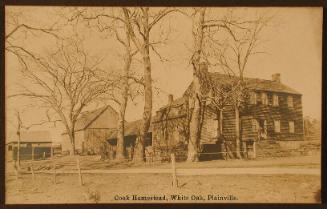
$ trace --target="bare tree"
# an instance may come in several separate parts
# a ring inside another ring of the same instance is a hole
[[[130,76],[130,70],[132,62],[133,57],[138,51],[133,49],[131,45],[131,40],[128,29],[127,24],[127,20],[121,18],[117,15],[112,12],[111,13],[105,10],[96,10],[94,14],[89,13],[85,10],[76,10],[70,18],[70,22],[75,19],[81,18],[85,21],[90,25],[95,21],[95,24],[98,30],[102,32],[108,32],[109,34],[114,36],[118,43],[120,43],[123,48],[123,53],[122,57],[123,63],[123,69],[119,76],[116,76],[118,92],[116,93],[111,92],[109,96],[111,100],[117,103],[119,107],[119,111],[117,123],[117,139],[116,160],[121,160],[125,158],[124,133],[125,121],[125,117],[126,109],[130,92],[130,86],[129,82]]]
[[[16,115],[17,117],[17,133],[16,133],[18,137],[17,146],[17,153],[16,160],[18,163],[18,168],[20,168],[20,151],[21,135],[22,121],[20,116],[20,112],[17,111]]]
[[[20,54],[16,52],[17,48],[24,48],[24,50],[33,55],[33,52],[24,46],[20,43],[22,39],[27,39],[28,36],[34,36],[38,34],[46,35],[55,39],[62,40],[62,38],[59,34],[60,26],[59,20],[55,20],[50,26],[43,26],[36,23],[35,24],[27,23],[22,19],[23,13],[16,11],[6,11],[6,23],[5,46],[5,51],[11,53],[18,57]]]
[[[241,158],[240,115],[240,111],[247,101],[247,97],[248,91],[246,87],[246,82],[244,78],[244,75],[249,59],[255,55],[265,53],[267,53],[263,50],[259,50],[263,40],[260,36],[263,30],[268,24],[272,17],[265,15],[260,15],[248,20],[241,20],[234,17],[232,13],[225,16],[223,21],[230,24],[226,26],[228,30],[229,37],[223,40],[215,39],[214,32],[208,35],[207,47],[210,55],[208,57],[212,56],[215,60],[213,64],[219,66],[227,74],[233,77],[230,84],[232,89],[228,92],[230,100],[229,102],[234,106],[235,113],[236,153],[236,158]],[[219,21],[217,26],[214,20],[209,22],[211,22],[207,27],[221,27]]]
[[[124,16],[124,21],[127,23],[128,31],[132,41],[141,55],[143,63],[144,70],[143,74],[144,84],[144,94],[145,102],[143,116],[143,120],[141,130],[140,137],[137,138],[136,147],[136,151],[134,156],[134,160],[144,161],[145,149],[144,144],[145,138],[148,132],[150,126],[152,111],[152,79],[151,72],[152,70],[150,54],[150,48],[160,57],[160,55],[155,48],[153,43],[151,43],[150,36],[151,30],[166,16],[176,10],[167,8],[151,13],[150,8],[146,7],[141,7],[133,9],[129,8],[122,8]]]
[[[21,91],[8,97],[19,96],[23,96],[38,100],[46,107],[53,111],[63,124],[68,135],[72,146],[71,154],[75,154],[75,125],[78,118],[83,110],[97,100],[101,100],[108,90],[110,90],[112,85],[105,77],[105,73],[97,67],[102,59],[95,58],[88,54],[83,48],[78,40],[71,39],[60,43],[53,52],[49,52],[46,56],[40,57],[30,53],[22,47],[15,47],[12,52],[17,54],[22,66],[22,70],[25,80],[21,87]]]
[[[225,150],[225,148],[223,142],[224,142],[223,135],[223,122],[224,118],[223,117],[223,112],[228,105],[230,104],[231,100],[231,89],[232,91],[231,85],[227,84],[219,84],[211,79],[210,79],[209,83],[210,87],[210,91],[209,95],[207,99],[209,109],[211,109],[216,115],[218,124],[217,129],[217,141],[222,144],[221,145],[221,150]]]
[[[201,86],[201,77],[203,77],[203,71],[201,71],[201,62],[203,62],[202,55],[204,35],[204,30],[203,28],[206,9],[204,8],[195,8],[193,15],[193,27],[192,31],[194,40],[194,49],[191,61],[193,68],[193,83],[192,81],[193,86],[192,105],[193,108],[191,116],[190,127],[190,136],[188,144],[188,154],[187,161],[198,161],[198,151],[200,140],[200,118],[202,101]]]
[[[193,109],[192,112],[190,126],[190,137],[188,147],[188,161],[197,161],[199,148],[201,128],[201,114],[210,89],[209,80],[207,73],[207,69],[202,71],[202,66],[214,65],[219,65],[226,73],[240,76],[239,79],[230,91],[233,96],[227,96],[232,100],[235,107],[236,135],[237,156],[240,157],[240,142],[239,109],[244,97],[242,93],[244,89],[244,80],[243,78],[245,67],[250,56],[261,52],[255,50],[259,41],[258,36],[262,29],[267,23],[267,19],[260,18],[253,20],[245,21],[234,17],[231,13],[226,15],[222,18],[207,18],[206,12],[207,8],[194,8],[192,15],[193,27],[192,32],[194,39],[191,61],[193,68],[193,81],[192,83],[193,91],[191,100]],[[228,60],[236,61],[236,67],[229,65]],[[231,53],[226,53],[226,45],[233,50]],[[224,34],[230,38],[223,38],[216,34]],[[213,56],[215,60],[209,58]],[[219,100],[224,98],[219,98]]]

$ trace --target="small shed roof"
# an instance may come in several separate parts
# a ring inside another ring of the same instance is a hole
[[[21,132],[20,137],[20,142],[41,143],[52,143],[51,137],[49,132],[47,131],[29,131],[27,132]],[[13,136],[15,137],[9,138],[7,139],[6,143],[18,142],[18,135]]]

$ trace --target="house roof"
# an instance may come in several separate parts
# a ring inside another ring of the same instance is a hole
[[[50,134],[48,131],[31,131],[27,132],[21,132],[20,135],[20,142],[27,142],[44,143],[51,143],[52,141]],[[7,143],[17,142],[18,141],[18,137],[16,133],[15,136],[9,137],[6,142]]]
[[[275,92],[293,94],[301,95],[302,94],[298,92],[292,88],[280,82],[278,82],[270,80],[255,78],[249,78],[245,77],[244,80],[248,88],[253,90],[264,91]],[[227,84],[237,80],[238,78],[237,76],[233,76],[225,74],[214,72],[210,72],[209,74],[211,79],[219,85],[220,84]],[[191,83],[187,90],[185,91],[189,91],[190,88],[192,88],[192,83]]]
[[[95,120],[107,110],[109,109],[113,112],[116,113],[116,112],[110,105],[106,105],[106,106],[96,109],[92,111],[87,111],[83,112],[79,118],[76,122],[75,129],[76,131],[83,130],[90,126]]]
[[[141,128],[142,123],[142,119],[140,119],[135,121],[129,122],[127,122],[125,126],[124,132],[124,136],[128,136],[139,135]],[[112,139],[117,137],[117,129],[116,129],[110,134],[111,135],[107,138]],[[150,123],[150,126],[148,132],[152,132],[152,123]]]
[[[178,98],[172,101],[172,103],[170,105],[168,104],[164,106],[163,106],[158,110],[161,110],[167,108],[168,106],[173,107],[177,107],[183,105],[185,102],[185,98],[183,97],[179,97],[181,98]]]

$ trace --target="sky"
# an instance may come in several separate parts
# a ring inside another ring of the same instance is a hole
[[[263,48],[268,53],[252,57],[249,61],[245,73],[246,77],[254,77],[266,79],[271,79],[271,75],[275,73],[281,73],[281,82],[302,93],[303,109],[304,116],[309,116],[320,119],[321,115],[321,85],[322,63],[322,8],[275,8],[210,8],[211,14],[223,14],[231,10],[242,17],[260,13],[272,14],[274,17],[271,25],[265,29],[262,35],[264,41]],[[189,63],[190,55],[189,50],[192,46],[192,24],[189,18],[179,14],[174,14],[169,16],[155,28],[151,35],[155,41],[159,36],[160,32],[167,32],[168,25],[170,30],[167,42],[157,48],[161,55],[170,61],[162,62],[153,52],[151,56],[152,72],[155,88],[154,101],[154,111],[166,104],[168,94],[173,94],[175,99],[180,97],[192,80],[192,69]],[[83,26],[79,31],[85,40],[85,46],[91,53],[104,57],[103,68],[119,71],[122,65],[118,55],[120,51],[119,45],[112,37],[89,26]],[[36,24],[46,25],[54,21],[58,12],[64,11],[63,7],[17,7],[11,6],[6,8],[6,15],[14,11],[20,11],[21,21]],[[17,88],[17,83],[24,83],[24,79],[19,73],[20,66],[16,57],[6,53],[6,95],[14,93]],[[24,34],[19,34],[15,40],[35,51],[42,53],[52,48],[53,41],[49,37],[31,36]],[[143,103],[141,97],[128,105],[126,119],[130,121],[141,118],[143,111]],[[6,100],[7,108],[7,128],[12,129],[15,119],[12,110],[29,102],[23,99],[17,100]],[[26,123],[35,122],[41,118],[37,108],[33,107],[24,112]],[[58,125],[54,130],[50,126],[44,127],[51,129],[55,139],[59,140],[62,127]],[[134,72],[142,72],[141,65],[136,60],[132,67]],[[6,30],[10,31],[10,25],[6,24]],[[217,69],[209,69],[210,72]],[[34,129],[41,129],[40,126]]]

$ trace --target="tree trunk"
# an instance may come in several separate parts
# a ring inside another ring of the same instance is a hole
[[[142,18],[143,34],[144,32],[142,47],[140,51],[142,56],[144,71],[144,99],[145,103],[144,106],[143,119],[142,123],[140,136],[137,141],[136,145],[135,156],[135,161],[144,161],[145,153],[145,138],[148,132],[150,126],[152,110],[152,86],[151,63],[149,49],[150,43],[149,36],[150,38],[149,17],[149,13],[148,15],[149,8],[144,8]]]
[[[134,150],[133,155],[133,161],[136,162],[144,162],[145,158],[145,152],[144,141],[143,141],[145,137],[143,137],[140,135],[141,136],[137,136]]]
[[[18,164],[18,168],[20,168],[20,164],[21,166],[20,161],[20,147],[21,137],[20,128],[18,132],[18,136],[17,151],[17,158],[16,156]]]
[[[143,119],[141,129],[140,137],[138,137],[136,145],[137,145],[136,148],[134,156],[136,157],[135,160],[140,161],[144,161],[145,149],[145,138],[148,132],[150,125],[151,120],[152,104],[152,83],[151,68],[151,64],[149,54],[149,50],[145,50],[147,51],[144,57],[143,56],[144,69],[145,95],[145,102],[143,115]]]
[[[73,129],[72,131],[70,131],[69,135],[72,147],[71,148],[70,155],[73,156],[75,155],[75,150],[76,152],[75,147],[75,133]]]
[[[222,137],[223,133],[223,110],[219,110],[218,119],[218,140]]]
[[[122,84],[123,86],[121,94],[120,107],[117,124],[117,145],[116,156],[116,160],[121,160],[125,159],[125,151],[124,138],[125,118],[125,114],[128,100],[129,82],[128,84],[130,65],[131,67],[132,58],[130,46],[130,41],[127,27],[126,30],[126,39],[124,65],[124,70],[122,78]]]
[[[188,146],[188,156],[187,161],[191,162],[198,161],[198,149],[200,138],[199,139],[200,123],[201,105],[200,103],[201,97],[200,66],[202,49],[203,37],[203,26],[204,22],[205,8],[199,8],[194,18],[193,26],[194,42],[194,53],[192,58],[193,72],[193,89],[194,91],[192,95],[193,96],[194,108],[192,112],[190,126],[190,136]]]
[[[223,137],[223,110],[221,109],[222,110],[218,110],[218,131],[217,129],[218,133],[218,143],[220,147],[220,151],[223,153],[221,153],[221,157],[222,159],[226,159],[227,153],[224,152],[227,152],[226,147],[225,141]]]
[[[235,143],[236,151],[235,149],[236,153],[236,158],[241,159],[240,149],[241,151],[240,142],[240,122],[239,109],[236,105],[235,107],[235,132],[236,136]]]
[[[125,157],[124,153],[125,154],[124,137],[124,117],[122,113],[120,112],[118,115],[117,132],[117,146],[116,155],[115,159],[118,160],[123,160]]]
[[[190,125],[190,137],[188,145],[188,154],[187,161],[191,162],[195,162],[198,161],[198,154],[199,138],[199,134],[200,116],[200,105],[198,100],[196,98],[196,101],[194,101],[194,108],[192,112],[192,115]]]
[[[21,158],[20,154],[20,150],[21,136],[22,121],[20,115],[19,111],[18,113],[17,111],[17,118],[18,122],[17,131],[18,138],[17,147],[17,154],[16,158],[18,159],[16,159],[18,163],[18,167],[20,170],[20,156]]]

